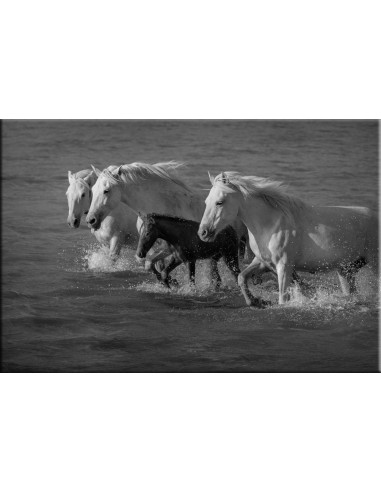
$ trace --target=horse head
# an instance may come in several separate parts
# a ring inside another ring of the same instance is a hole
[[[90,207],[92,194],[91,193],[91,188],[95,177],[92,171],[86,175],[85,173],[82,178],[77,174],[84,174],[80,173],[74,174],[68,171],[68,176],[69,186],[66,193],[68,202],[68,215],[67,222],[70,227],[75,228],[79,227],[82,215],[87,213]]]
[[[139,243],[137,248],[135,256],[138,261],[145,258],[148,252],[158,238],[158,229],[155,221],[152,216],[148,215],[143,215],[139,213],[139,218],[142,222],[140,229],[140,234]]]

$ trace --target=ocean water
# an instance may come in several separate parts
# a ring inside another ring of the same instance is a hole
[[[284,180],[290,185],[290,192],[312,204],[367,206],[378,210],[378,123],[374,121],[131,121],[31,120],[2,122],[2,371],[136,371],[260,371],[357,372],[378,370],[378,325],[379,317],[377,281],[365,267],[357,276],[358,293],[350,298],[341,296],[335,272],[304,277],[312,287],[305,292],[293,287],[291,302],[285,306],[277,305],[277,285],[269,274],[260,285],[251,285],[253,293],[273,301],[272,307],[261,310],[247,309],[239,290],[222,264],[223,288],[217,293],[209,283],[206,263],[198,262],[195,289],[186,284],[183,265],[174,274],[180,286],[168,292],[158,284],[155,278],[135,263],[133,251],[125,249],[114,265],[91,235],[83,220],[78,230],[67,227],[67,174],[96,164],[100,169],[108,165],[143,161],[151,163],[175,159],[188,163],[181,176],[193,188],[209,188],[207,169],[213,174],[227,170]]]

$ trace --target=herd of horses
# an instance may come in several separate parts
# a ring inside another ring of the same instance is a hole
[[[136,258],[155,274],[159,281],[169,288],[175,281],[169,273],[183,262],[188,265],[190,282],[195,282],[195,264],[198,259],[209,259],[212,277],[218,286],[222,281],[216,264],[222,258],[238,282],[247,305],[253,308],[265,307],[268,303],[252,294],[247,286],[249,278],[259,279],[263,272],[270,271],[277,277],[279,289],[279,305],[290,300],[289,288],[292,282],[301,282],[297,271],[315,272],[333,269],[337,271],[343,293],[348,296],[356,291],[355,274],[366,264],[378,275],[378,216],[366,207],[342,206],[313,206],[289,194],[282,183],[254,176],[243,176],[237,172],[223,172],[215,177],[209,175],[212,187],[206,199],[202,192],[190,188],[180,176],[182,164],[172,161],[158,164],[135,163],[108,167],[102,171],[94,167],[73,174],[69,171],[69,186],[66,192],[69,206],[68,225],[75,228],[79,227],[82,216],[86,215],[87,223],[98,242],[108,249],[111,258],[116,259],[123,247],[136,250]],[[240,272],[239,259],[247,265]]]

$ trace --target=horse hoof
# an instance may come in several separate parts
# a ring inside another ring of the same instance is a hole
[[[250,308],[251,309],[263,309],[270,305],[271,305],[271,301],[267,301],[259,298],[255,298],[253,297],[248,305]]]
[[[172,278],[168,280],[169,286],[176,287],[180,286],[179,285],[177,280],[176,279],[172,279]]]
[[[272,305],[271,301],[262,300],[261,303],[261,304],[260,308],[265,309],[265,308],[270,306]]]

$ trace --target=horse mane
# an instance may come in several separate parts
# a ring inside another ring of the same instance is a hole
[[[150,220],[161,219],[167,220],[172,222],[181,223],[198,223],[195,221],[176,216],[163,214],[155,213],[150,213],[143,217],[142,216],[143,221],[146,220],[149,222]]]
[[[240,192],[246,200],[250,196],[258,197],[270,206],[275,209],[281,210],[286,215],[290,215],[304,208],[305,204],[301,199],[292,196],[286,193],[288,187],[283,182],[277,181],[271,179],[254,176],[243,176],[237,172],[228,171],[220,174],[214,178],[213,185],[217,183],[226,187],[228,191],[233,189]]]
[[[72,173],[72,178],[77,182],[81,183],[86,188],[90,190],[90,195],[91,193],[91,188],[90,184],[86,181],[85,182],[85,178],[89,176],[93,171],[92,169],[86,169],[79,171],[76,173]],[[70,184],[67,191],[66,190],[66,195],[68,195],[70,187]]]
[[[87,176],[93,172],[93,170],[91,169],[85,169],[83,170],[76,172],[78,173],[73,173],[72,176],[76,179],[80,178],[83,179],[87,177]]]
[[[179,186],[188,192],[192,192],[188,186],[177,176],[177,171],[179,168],[184,166],[184,164],[177,161],[169,161],[160,163],[152,164],[137,162],[120,166],[110,166],[102,171],[103,176],[104,176],[112,182],[121,182],[125,184],[133,183],[137,183],[150,178],[155,177],[167,182],[171,182]],[[120,175],[114,172],[119,168],[121,171]]]

